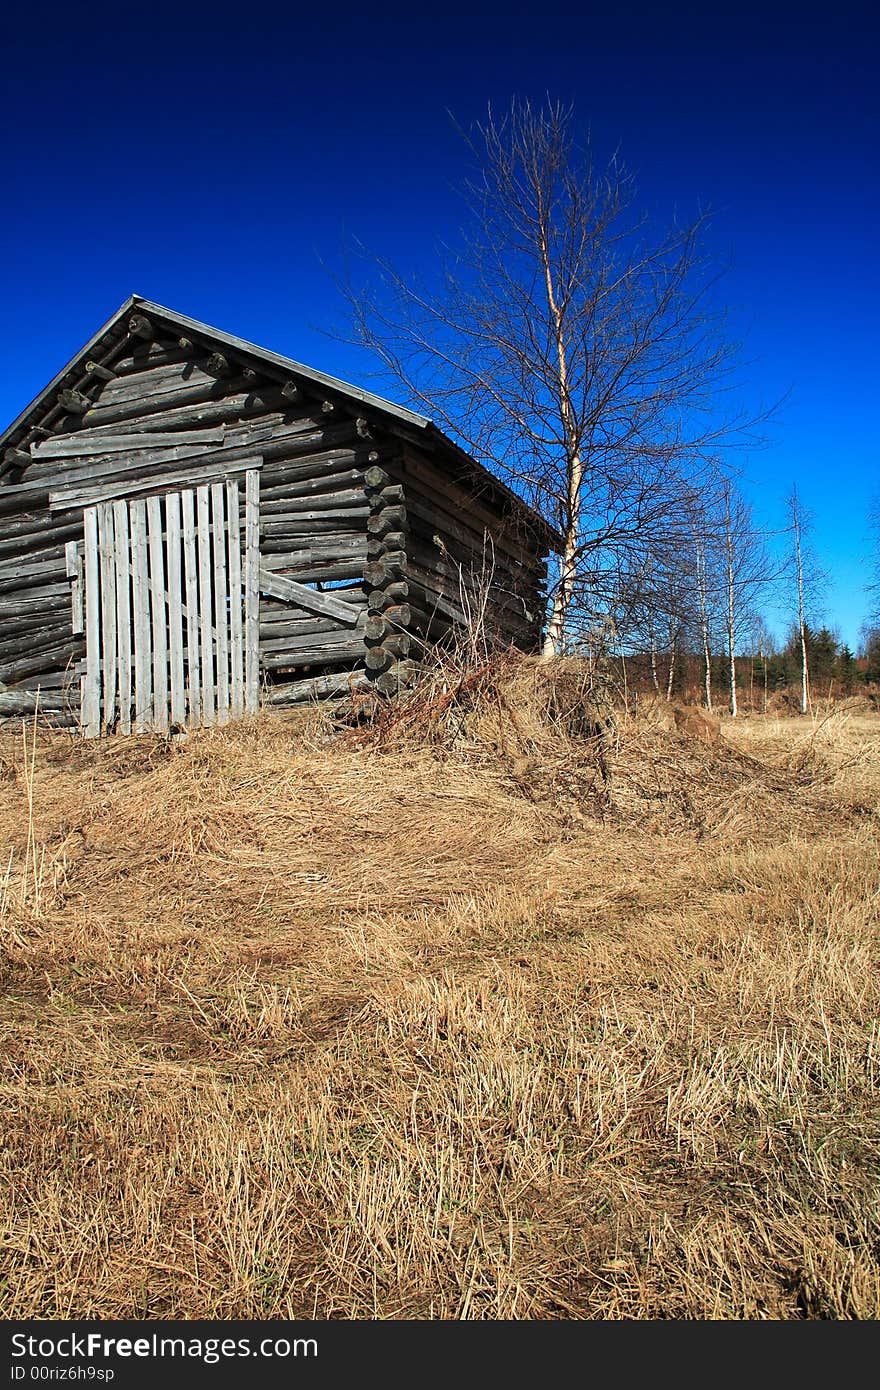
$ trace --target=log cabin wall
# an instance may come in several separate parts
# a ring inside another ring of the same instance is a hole
[[[529,653],[539,646],[544,609],[547,568],[540,538],[524,524],[515,509],[500,505],[487,477],[483,495],[472,479],[455,476],[453,455],[442,464],[410,443],[404,443],[397,454],[388,450],[381,466],[373,465],[365,473],[365,488],[370,504],[365,578],[368,604],[366,665],[381,691],[391,694],[411,677],[413,659],[418,657],[426,642],[442,642],[463,631],[485,639],[487,646],[513,646]]]
[[[0,465],[0,715],[27,712],[39,687],[41,710],[60,724],[77,723],[83,638],[74,631],[69,543],[83,540],[83,509],[99,502],[171,492],[222,479],[257,457],[260,469],[260,567],[267,578],[259,606],[260,667],[264,701],[273,706],[336,693],[369,679],[387,693],[405,683],[425,640],[437,640],[473,617],[484,572],[492,581],[485,609],[489,631],[529,651],[538,644],[543,608],[546,538],[522,520],[526,509],[507,511],[489,482],[482,497],[470,483],[455,475],[454,456],[434,458],[360,392],[356,398],[263,360],[258,349],[232,350],[209,335],[179,331],[174,317],[123,311],[9,432]],[[285,582],[322,589],[349,607],[348,619],[293,601]]]

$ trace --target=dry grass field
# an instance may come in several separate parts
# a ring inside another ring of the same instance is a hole
[[[332,729],[325,714],[269,718],[173,743],[141,738],[84,744],[65,734],[8,729],[0,737],[0,1086],[0,1310],[5,1317],[630,1318],[876,1318],[880,1312],[880,871],[880,716],[844,710],[823,720],[728,720],[714,745],[643,719],[620,719],[600,752],[526,665],[473,698],[372,730]]]

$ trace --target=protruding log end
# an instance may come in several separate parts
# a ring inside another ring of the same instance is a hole
[[[370,641],[379,642],[389,633],[390,629],[388,624],[383,617],[378,614],[369,614],[363,626],[363,630],[365,639]]]
[[[372,514],[367,521],[367,533],[375,537],[382,537],[393,531],[403,531],[406,526],[406,511],[401,505],[391,507],[385,507],[381,510]]]
[[[31,456],[19,449],[13,447],[7,449],[3,455],[2,464],[0,464],[0,476],[11,471],[25,469],[32,461]]]
[[[378,675],[374,683],[376,690],[385,695],[392,696],[411,685],[416,677],[417,665],[412,661],[406,660],[395,663],[382,673]]]
[[[387,550],[405,549],[406,533],[399,531],[391,531],[380,537],[368,533],[367,542],[367,557],[372,560],[381,558]]]
[[[388,506],[404,505],[404,488],[397,484],[386,484],[379,489],[375,489],[365,486],[369,499],[372,510],[380,510]]]
[[[58,395],[58,403],[65,411],[71,414],[82,415],[95,403],[78,390],[61,390]]]
[[[303,398],[301,389],[294,380],[289,380],[281,387],[281,395],[284,400],[293,403],[301,403]]]
[[[382,588],[388,584],[405,578],[407,560],[404,551],[389,552],[381,559],[367,564],[364,568],[364,580],[372,588]]]
[[[106,381],[115,379],[116,374],[113,370],[93,361],[87,361],[85,369],[87,374],[93,378]]]
[[[375,587],[368,593],[368,606],[371,611],[383,612],[393,605],[408,603],[414,603],[423,608],[427,606],[427,597],[424,590],[410,579],[402,578],[395,581],[391,581],[382,587]]]
[[[365,472],[364,477],[364,485],[366,491],[378,491],[390,483],[390,478],[386,471],[377,466],[369,466]]]
[[[377,646],[367,649],[365,657],[365,663],[367,670],[375,672],[384,672],[391,666],[394,660],[393,654],[385,650],[383,646]]]
[[[215,352],[208,357],[206,364],[206,371],[211,374],[220,377],[227,377],[233,375],[233,368],[227,357],[222,352]]]
[[[153,341],[156,335],[154,327],[152,323],[145,315],[135,314],[130,317],[128,324],[128,329],[130,334],[145,341]]]

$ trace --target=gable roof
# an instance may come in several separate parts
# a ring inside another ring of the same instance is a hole
[[[425,449],[446,457],[482,489],[511,511],[553,551],[562,550],[562,537],[540,514],[453,441],[428,418],[370,392],[141,297],[132,294],[0,436],[0,450],[16,445],[51,407],[53,394],[64,386],[82,384],[87,360],[118,344],[124,320],[136,309],[159,326],[227,348],[361,405],[370,413],[376,413],[387,428]]]

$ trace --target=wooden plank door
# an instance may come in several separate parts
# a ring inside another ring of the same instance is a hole
[[[85,510],[83,577],[87,660],[82,684],[81,729],[87,738],[111,732],[168,733],[186,726],[219,724],[257,710],[259,702],[259,472],[249,466],[242,498],[238,478],[142,499],[102,502]]]

